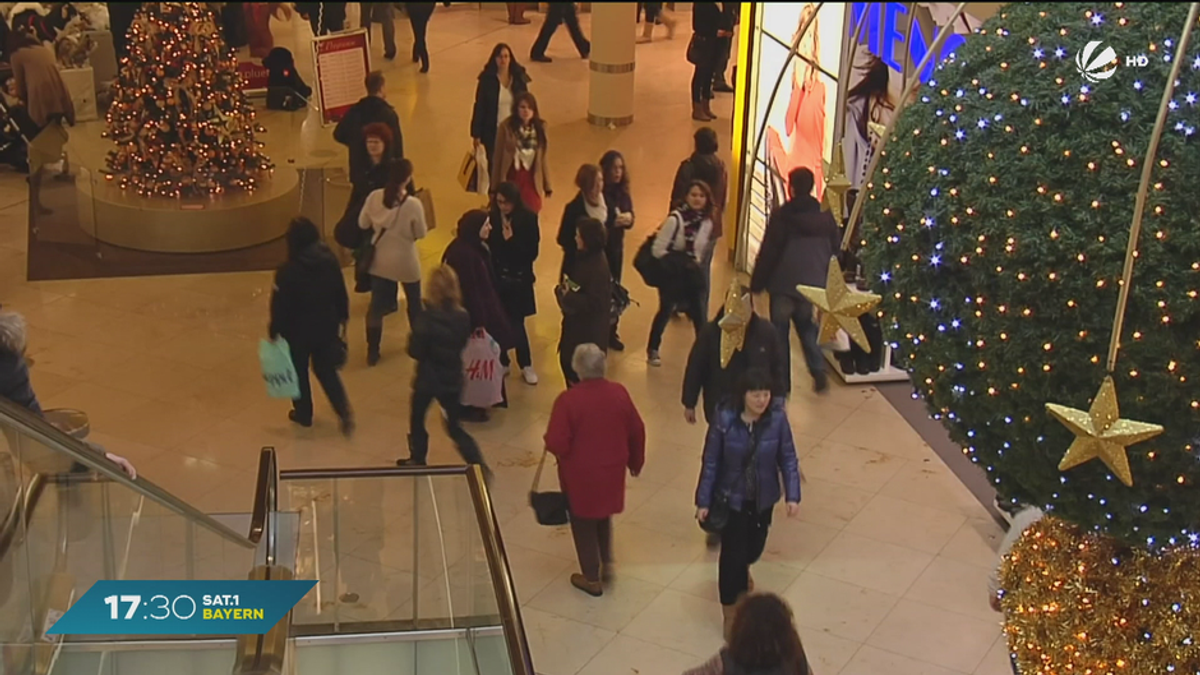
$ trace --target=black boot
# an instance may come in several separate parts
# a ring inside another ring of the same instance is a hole
[[[368,366],[375,366],[379,361],[381,357],[380,352],[380,348],[383,330],[382,326],[367,326],[366,330],[368,351],[367,362]]]
[[[426,461],[428,446],[427,441],[422,443],[414,444],[412,436],[408,434],[407,439],[410,454],[408,458],[399,459],[395,462],[399,466],[422,466],[426,465]]]
[[[608,345],[610,349],[617,352],[621,352],[625,349],[625,345],[620,339],[615,326],[614,326],[611,332]]]

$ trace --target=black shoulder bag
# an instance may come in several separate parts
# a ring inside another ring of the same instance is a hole
[[[720,534],[729,522],[731,512],[730,499],[732,492],[732,488],[726,489],[716,489],[709,506],[707,518],[699,523],[702,530],[711,534]],[[760,418],[751,432],[751,447],[737,480],[733,485],[745,484],[750,471],[755,469],[758,449],[764,420]],[[719,461],[716,481],[720,483],[721,473],[721,464]]]

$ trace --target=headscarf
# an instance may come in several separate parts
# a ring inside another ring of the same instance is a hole
[[[734,354],[743,348],[747,329],[753,314],[750,296],[745,280],[735,277],[728,288],[724,303],[723,316],[718,323],[721,329],[720,350],[720,363],[722,368],[727,368]]]

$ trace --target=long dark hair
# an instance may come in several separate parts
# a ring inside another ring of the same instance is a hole
[[[586,217],[578,219],[576,227],[584,246],[584,251],[589,254],[599,253],[604,250],[607,238],[604,224],[593,218]]]
[[[779,668],[790,675],[810,675],[809,664],[798,634],[794,626],[792,611],[782,599],[773,594],[753,594],[747,596],[738,604],[730,632],[728,654],[737,665],[748,670],[762,670]]]
[[[544,121],[541,119],[536,98],[531,92],[523,92],[513,97],[511,113],[509,120],[510,127],[514,132],[518,131],[522,124],[518,111],[522,103],[528,104],[533,113],[531,124],[535,131],[540,146],[544,149],[547,144]]]
[[[847,100],[859,96],[869,97],[876,96],[885,99],[889,98],[889,89],[890,69],[888,65],[876,56],[872,56],[868,64],[860,68],[864,73],[861,80],[847,92]]]
[[[290,223],[285,236],[288,253],[288,260],[296,260],[301,253],[320,240],[320,231],[312,221],[302,216],[296,216]]]
[[[383,201],[384,206],[389,209],[397,207],[400,190],[407,186],[413,175],[413,165],[409,159],[400,159],[390,164],[387,182],[384,188]]]
[[[524,73],[524,68],[516,60],[515,53],[507,43],[499,42],[494,47],[479,77],[482,78],[488,75],[498,75],[498,68],[496,65],[496,59],[502,50],[508,50],[510,57],[510,64],[509,69],[511,74]]]
[[[499,184],[496,188],[496,196],[502,197],[509,203],[513,205],[513,214],[526,210],[521,196],[519,187],[514,183],[510,181],[506,181]],[[499,208],[493,203],[495,213],[499,214]]]
[[[622,194],[629,194],[630,190],[630,182],[627,161],[626,163],[623,156],[618,150],[609,150],[602,157],[600,161],[600,167],[602,168],[605,181],[605,186],[606,190],[611,186],[619,189]],[[610,181],[609,178],[613,166],[617,160],[621,160],[623,167],[623,171],[621,181],[615,184]]]

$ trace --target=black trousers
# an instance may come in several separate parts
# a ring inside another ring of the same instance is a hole
[[[692,322],[696,335],[698,335],[706,321],[702,303],[701,293],[699,291],[690,293],[690,297],[682,301],[670,298],[659,288],[659,308],[652,321],[648,345],[648,351],[657,351],[661,344],[663,334],[676,307],[680,308]]]
[[[571,517],[570,526],[576,550],[581,572],[588,581],[597,582],[601,580],[601,566],[612,562],[612,527],[611,518],[594,519]]]
[[[548,4],[548,9],[542,26],[531,50],[531,57],[543,57],[553,35],[561,24],[565,23],[576,48],[582,57],[586,58],[590,53],[591,46],[589,41],[583,34],[578,19],[574,2],[553,2]]]
[[[300,390],[300,398],[293,400],[296,421],[307,424],[312,422],[313,414],[313,405],[312,392],[309,374],[309,366],[311,361],[312,370],[335,412],[340,418],[345,419],[351,414],[347,394],[337,370],[338,347],[336,339],[320,345],[306,344],[302,341],[288,340]]]
[[[392,3],[382,2],[372,2],[368,3],[360,3],[360,27],[367,29],[368,40],[370,40],[372,22],[381,24],[381,30],[384,43],[384,52],[385,58],[393,58],[396,53],[394,16],[394,7]]]
[[[580,382],[578,374],[573,370],[572,361],[574,346],[569,350],[564,349],[560,343],[559,350],[559,354],[560,366],[564,377],[566,388],[569,389]]]
[[[420,60],[423,68],[428,68],[430,59],[426,40],[428,24],[437,3],[408,3],[407,11],[413,34],[414,41],[413,56],[414,60]]]
[[[749,566],[759,560],[764,549],[772,517],[772,511],[769,509],[758,513],[744,510],[731,512],[729,520],[721,534],[721,544],[718,565],[718,580],[720,603],[726,606],[733,606],[741,596],[747,592],[749,585]]]
[[[512,312],[510,309],[507,313],[510,325],[512,328],[515,341],[514,347],[517,353],[517,363],[520,368],[532,366],[531,348],[525,323],[525,318],[521,312]],[[506,367],[510,365],[508,350],[501,350],[500,364]]]
[[[610,234],[610,238],[606,247],[606,257],[609,264],[611,277],[614,283],[620,284],[622,276],[623,264],[623,239],[617,239]],[[612,323],[612,334],[617,335],[617,323]]]
[[[409,445],[412,458],[423,463],[427,458],[429,437],[425,424],[426,413],[435,400],[439,403],[446,415],[446,428],[460,455],[466,463],[484,465],[484,460],[477,442],[465,430],[461,424],[462,407],[460,401],[461,391],[434,391],[414,386],[411,401]]]
[[[733,40],[732,36],[717,38],[717,52],[713,77],[714,84],[719,83],[724,83],[726,79],[726,73],[731,55],[732,44]]]
[[[713,82],[716,71],[719,49],[711,49],[695,66],[691,84],[692,103],[702,103],[713,99]]]

